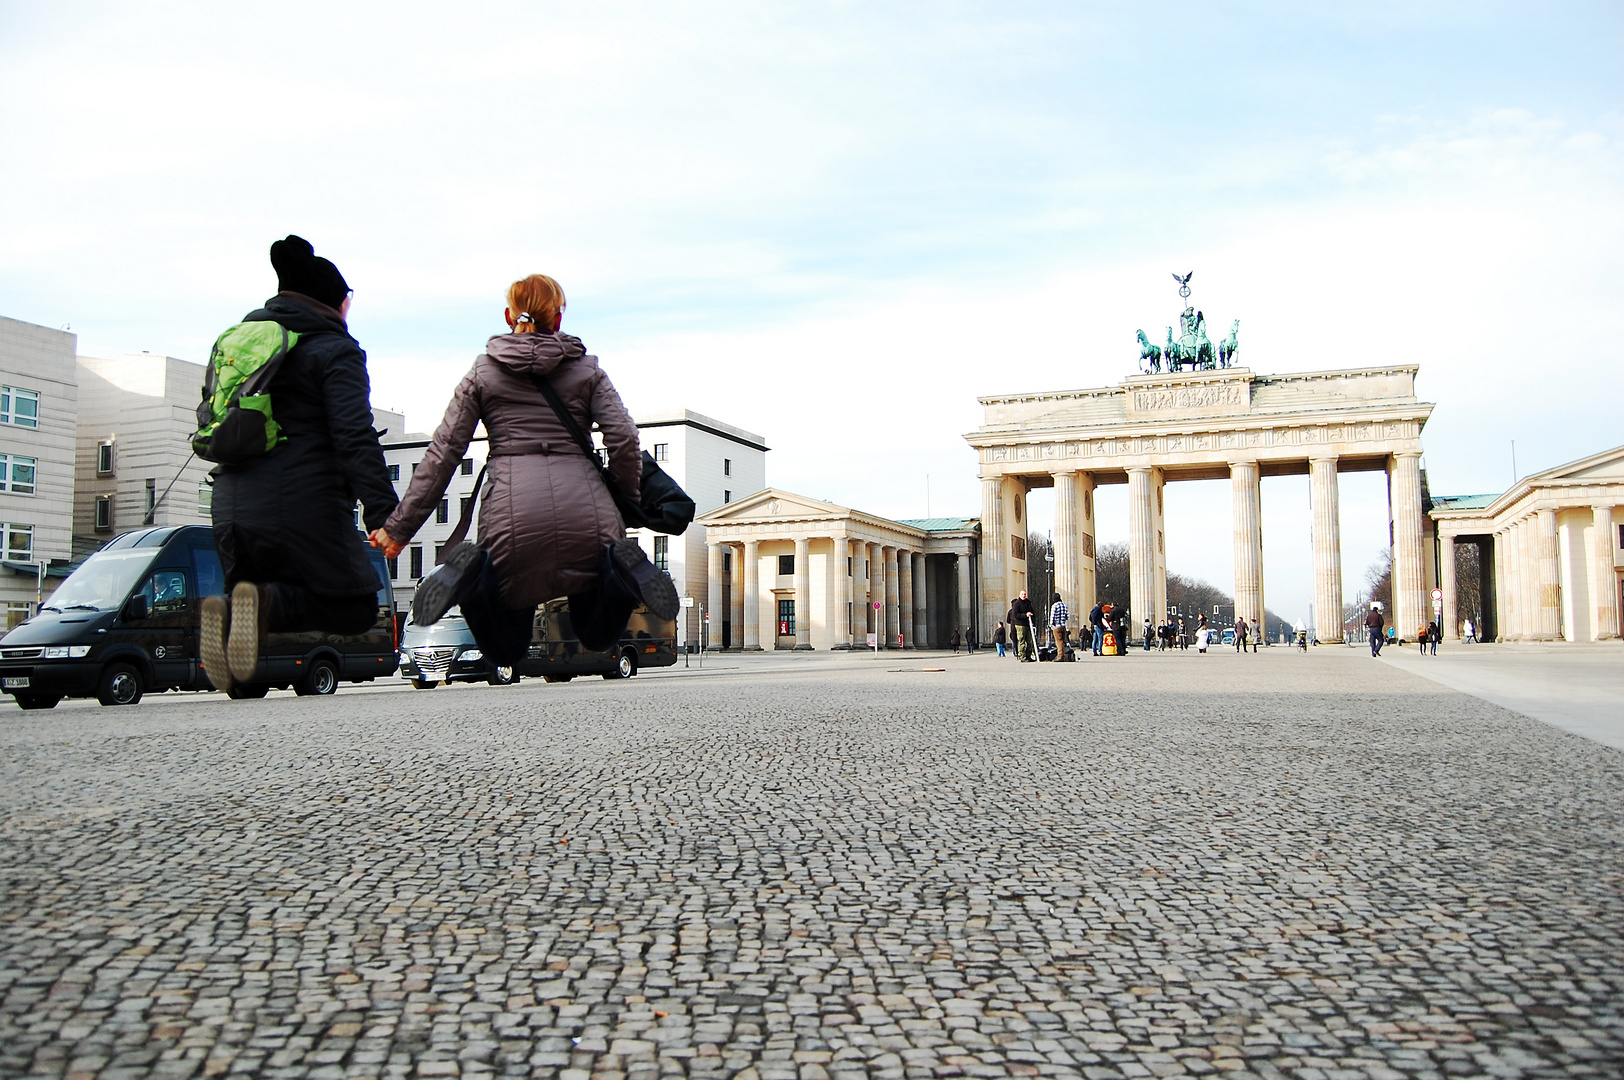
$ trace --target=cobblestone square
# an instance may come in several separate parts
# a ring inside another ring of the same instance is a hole
[[[1138,654],[1064,665],[920,654],[732,657],[631,679],[496,687],[342,689],[336,699],[165,695],[122,710],[68,703],[47,714],[1,708],[0,1075],[85,1077],[537,1076],[573,1080],[674,1077],[810,1080],[999,1076],[1360,1078],[1621,1076],[1624,1060],[1624,755],[1339,647],[1310,652]]]

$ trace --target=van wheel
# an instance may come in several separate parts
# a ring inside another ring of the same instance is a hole
[[[324,658],[313,661],[305,678],[294,687],[296,694],[300,696],[308,696],[312,695],[327,696],[336,693],[339,679],[336,665],[329,659]]]
[[[132,666],[127,664],[114,664],[109,666],[102,676],[99,686],[97,696],[100,703],[105,706],[137,704],[141,700],[143,689],[140,673]]]
[[[227,692],[228,699],[237,700],[262,699],[268,694],[270,687],[265,684],[250,684],[234,683]]]
[[[19,707],[25,710],[46,709],[54,708],[61,699],[61,695],[45,694],[32,694],[15,694],[15,700]]]
[[[617,656],[615,668],[612,672],[605,674],[602,678],[609,679],[628,679],[636,674],[636,662],[634,654],[629,651],[623,651]]]
[[[512,666],[500,666],[494,668],[488,679],[489,684],[493,686],[505,686],[517,683],[521,678]]]
[[[432,681],[419,678],[410,679],[412,687],[419,690],[429,690],[434,688],[438,685],[438,681]]]
[[[566,683],[572,679],[574,675],[566,674],[558,674],[554,675],[545,675],[543,680],[549,683]]]

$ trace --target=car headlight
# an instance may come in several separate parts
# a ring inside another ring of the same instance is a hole
[[[481,660],[484,657],[482,651],[478,649],[469,649],[462,652],[458,658],[460,661],[469,662]]]
[[[72,646],[49,646],[44,648],[42,654],[43,658],[50,659],[82,658],[87,655],[91,647],[87,645],[76,645]]]

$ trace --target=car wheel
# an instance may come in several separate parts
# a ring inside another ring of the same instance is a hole
[[[574,675],[566,674],[558,674],[554,675],[545,675],[543,680],[549,683],[566,683],[572,679]]]
[[[510,666],[499,666],[493,668],[488,680],[489,684],[493,686],[505,686],[517,683],[520,677],[514,668]]]
[[[105,706],[137,704],[141,699],[143,692],[142,680],[138,671],[133,666],[126,664],[113,664],[108,667],[101,678],[97,695],[99,702]]]
[[[628,650],[620,653],[616,659],[615,669],[611,672],[604,675],[604,679],[628,679],[636,674],[636,661],[633,653]]]
[[[439,682],[418,678],[410,679],[411,684],[415,689],[422,690],[429,690],[435,688]]]
[[[265,684],[252,684],[234,683],[226,693],[231,700],[239,700],[262,699],[268,694],[270,687]]]
[[[47,694],[31,694],[15,694],[15,700],[19,707],[25,710],[46,709],[54,708],[61,699],[61,695]]]
[[[339,679],[337,667],[331,660],[323,658],[313,661],[305,679],[295,685],[295,693],[300,696],[327,696],[336,693]]]

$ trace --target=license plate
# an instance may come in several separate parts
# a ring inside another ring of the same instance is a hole
[[[30,688],[30,677],[5,677],[0,684],[5,689],[15,689]]]

